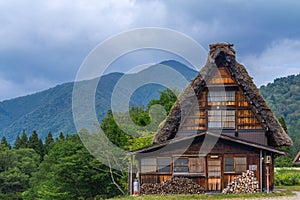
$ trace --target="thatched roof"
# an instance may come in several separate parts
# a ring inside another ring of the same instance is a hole
[[[225,43],[210,44],[210,50],[207,61],[205,65],[198,74],[184,90],[172,108],[168,116],[159,128],[152,143],[155,144],[162,143],[175,137],[180,127],[181,118],[188,116],[190,110],[194,105],[198,105],[196,99],[192,96],[198,96],[207,86],[208,79],[217,66],[225,66],[231,74],[242,91],[256,117],[266,132],[270,145],[275,147],[285,145],[289,146],[293,144],[293,142],[284,130],[266,103],[252,79],[247,72],[244,66],[237,62],[235,58],[235,50],[232,49],[233,44]]]

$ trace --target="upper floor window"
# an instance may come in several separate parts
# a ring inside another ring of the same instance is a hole
[[[235,129],[235,110],[209,110],[208,113],[208,128],[225,129]]]
[[[213,106],[224,105],[224,106],[235,105],[235,91],[231,90],[232,91],[219,90],[221,91],[209,91],[208,96],[208,104],[209,106]]]

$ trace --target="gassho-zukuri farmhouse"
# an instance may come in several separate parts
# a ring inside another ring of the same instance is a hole
[[[271,191],[274,186],[274,157],[286,154],[278,148],[282,146],[291,146],[293,142],[284,130],[266,103],[252,79],[247,72],[245,67],[236,61],[236,54],[232,44],[226,43],[211,44],[206,64],[197,75],[183,91],[167,117],[158,129],[151,146],[146,147],[130,152],[131,162],[129,169],[129,185],[130,193],[133,194],[133,185],[136,178],[141,187],[145,184],[158,184],[175,177],[189,178],[202,187],[205,192],[221,192],[238,176],[247,171],[252,171],[260,191]]]

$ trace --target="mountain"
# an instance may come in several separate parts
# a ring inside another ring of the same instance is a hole
[[[33,130],[37,131],[40,138],[45,138],[49,131],[55,136],[53,137],[58,137],[59,133],[69,134],[76,133],[76,131],[73,120],[72,109],[72,93],[74,83],[65,83],[46,90],[41,92],[13,99],[0,102],[0,136],[6,136],[8,142],[13,143],[15,139],[21,132],[24,128],[27,134],[31,134]],[[97,89],[95,96],[96,104],[96,112],[99,122],[111,107],[110,106],[112,93],[117,83],[125,74],[120,73],[111,73],[101,77]],[[146,105],[152,99],[160,97],[158,91],[165,88],[159,84],[151,83],[138,88],[132,95],[130,101],[130,106],[137,106]],[[165,61],[159,64],[168,66],[184,76],[188,81],[196,76],[197,72],[181,63],[171,60],[169,61]],[[134,74],[125,75],[128,80],[139,80],[140,74],[146,74],[150,76],[158,76],[159,65],[154,65],[150,67]],[[83,87],[93,84],[96,79],[92,80],[82,81],[78,84]],[[128,92],[126,88],[121,88],[124,95],[128,95]]]
[[[267,102],[270,108],[278,118],[283,117],[285,120],[288,129],[288,133],[294,142],[294,146],[292,148],[292,155],[295,156],[300,149],[300,74],[296,75],[293,75],[286,77],[275,79],[274,82],[261,87],[260,90],[261,93]]]

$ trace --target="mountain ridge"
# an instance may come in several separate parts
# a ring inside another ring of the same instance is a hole
[[[72,95],[74,82],[69,82],[67,83],[59,84],[48,89],[32,94],[7,100],[0,102],[0,130],[1,136],[5,136],[8,142],[13,143],[15,139],[22,132],[23,128],[27,134],[31,134],[33,130],[36,130],[40,138],[45,138],[49,131],[52,133],[54,137],[58,137],[59,133],[70,134],[76,133],[76,131],[73,120],[72,109]],[[97,115],[99,122],[110,108],[110,99],[115,85],[124,74],[119,72],[113,72],[104,75],[100,78],[95,96],[97,100],[95,106],[97,111]],[[151,99],[160,97],[158,91],[163,89],[163,87],[158,85],[152,84],[154,85],[147,85],[143,88],[139,88],[139,91],[134,93],[131,99],[131,106],[137,106],[146,105]],[[168,66],[182,74],[188,81],[194,77],[198,72],[179,62],[170,60],[157,63]],[[80,81],[80,85],[89,84],[97,79]],[[139,72],[128,75],[131,77],[138,76]],[[151,70],[156,64],[146,69],[147,70]]]

